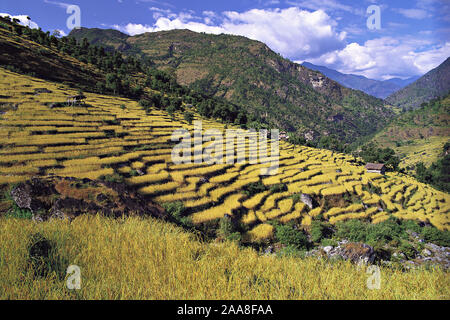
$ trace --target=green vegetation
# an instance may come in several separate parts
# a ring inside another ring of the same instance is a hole
[[[448,95],[450,88],[450,58],[448,58],[443,63],[423,76],[415,82],[389,96],[386,100],[389,104],[402,108],[404,110],[410,110],[418,108],[424,103],[428,102],[432,99]]]
[[[290,223],[285,225],[276,225],[275,228],[276,229],[275,236],[278,241],[287,246],[293,248],[297,250],[308,249],[309,243],[307,237],[301,230],[297,230],[294,225],[295,224]]]
[[[394,240],[400,241],[408,239],[411,231],[419,233],[425,240],[441,246],[450,246],[450,231],[443,231],[431,226],[420,227],[415,221],[403,221],[390,217],[389,219],[377,224],[372,224],[358,220],[350,220],[343,222],[338,222],[336,225],[336,230],[334,236],[339,239],[347,239],[351,241],[368,243],[373,246],[386,244]]]
[[[150,33],[132,37],[110,30],[89,29],[84,28],[70,32],[69,36],[74,37],[80,41],[85,38],[97,45],[102,45],[109,50],[120,47],[125,56],[143,57],[152,62],[152,66],[170,73],[180,84],[188,86],[194,92],[204,94],[209,97],[216,97],[220,100],[187,101],[195,106],[202,116],[225,119],[233,123],[246,124],[250,128],[260,128],[269,127],[282,129],[300,137],[312,130],[316,137],[316,144],[325,132],[333,134],[333,142],[325,138],[322,142],[323,148],[343,149],[339,142],[346,143],[353,142],[355,138],[365,136],[373,133],[385,125],[395,114],[390,110],[383,108],[383,101],[360,92],[343,87],[320,74],[282,58],[262,43],[237,36],[196,33],[186,30],[178,30]],[[234,105],[241,107],[234,109]]]
[[[447,143],[444,147],[443,153],[445,156],[441,159],[431,165],[430,167],[426,168],[424,164],[420,161],[416,166],[416,178],[423,183],[427,183],[431,185],[440,190],[450,193],[450,143]]]
[[[372,142],[361,147],[361,151],[357,152],[356,155],[361,156],[366,163],[384,163],[388,170],[395,171],[399,169],[400,160],[393,149],[389,148],[385,148],[383,149],[378,147]]]

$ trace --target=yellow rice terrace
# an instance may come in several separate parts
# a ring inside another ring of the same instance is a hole
[[[273,236],[272,220],[284,224],[295,220],[308,227],[314,219],[319,218],[333,224],[351,219],[358,219],[380,224],[391,216],[406,220],[414,220],[429,223],[441,230],[449,230],[450,199],[448,195],[405,175],[394,173],[381,174],[369,173],[351,156],[326,150],[295,146],[280,140],[279,170],[276,175],[263,176],[260,170],[270,164],[208,164],[204,163],[176,164],[172,162],[173,141],[172,134],[176,129],[185,128],[192,131],[193,127],[182,119],[182,115],[169,116],[165,111],[153,109],[148,114],[133,100],[87,93],[86,106],[53,106],[54,102],[64,102],[77,92],[63,86],[2,70],[0,92],[1,102],[15,107],[2,115],[0,122],[0,184],[13,184],[26,181],[34,176],[53,176],[98,179],[108,177],[122,180],[159,204],[182,202],[188,213],[188,217],[194,225],[208,224],[228,215],[249,228],[243,239],[248,242],[260,242]],[[227,128],[221,123],[203,119],[203,130],[216,129],[223,131]],[[250,153],[248,143],[236,142],[236,150],[245,148],[247,157]],[[299,195],[306,195],[316,205],[310,206],[299,200]],[[245,192],[257,185],[259,192]],[[45,92],[36,94],[38,88],[47,88]],[[212,144],[203,141],[203,150]]]

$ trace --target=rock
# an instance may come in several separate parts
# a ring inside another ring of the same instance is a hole
[[[268,246],[265,250],[265,254],[268,255],[272,254],[274,251],[274,247],[272,246]]]
[[[208,183],[209,181],[210,180],[206,177],[201,177],[200,179],[200,183]]]
[[[366,244],[358,243],[348,243],[343,245],[335,252],[338,254],[345,260],[349,260],[355,263],[360,264],[372,264],[375,259],[375,254],[374,249],[370,246]]]
[[[333,247],[331,246],[327,246],[323,248],[323,251],[328,254],[333,250]]]
[[[431,256],[432,254],[432,253],[428,248],[427,250],[426,248],[422,250],[421,255],[427,257]]]
[[[404,260],[405,258],[406,260],[406,257],[404,253],[400,252],[396,252],[394,253],[393,253],[392,257]]]
[[[311,197],[312,196],[310,196],[306,194],[301,194],[300,200],[306,205],[310,208],[308,209],[312,209],[314,208],[313,201]]]
[[[88,179],[83,180],[71,178],[51,177],[47,178],[35,179],[20,184],[11,191],[11,196],[19,208],[30,210],[33,216],[33,220],[40,222],[55,218],[58,219],[72,219],[82,214],[102,214],[113,218],[125,216],[149,216],[164,219],[168,217],[164,209],[150,201],[125,184],[105,181],[92,181]]]

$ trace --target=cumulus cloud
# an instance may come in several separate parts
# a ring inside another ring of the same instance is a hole
[[[39,28],[38,24],[31,20],[28,20],[28,16],[26,15],[17,15],[13,16],[7,13],[0,13],[0,16],[3,17],[7,16],[11,18],[12,19],[17,19],[19,20],[19,24],[30,27],[32,29],[37,29]]]
[[[346,32],[340,32],[336,30],[337,23],[328,14],[321,10],[311,12],[294,7],[283,9],[253,9],[245,12],[227,11],[219,15],[212,12],[204,12],[205,19],[199,22],[189,13],[172,14],[159,17],[153,25],[134,24],[130,23],[124,26],[114,25],[113,27],[129,34],[134,35],[149,32],[178,29],[187,29],[197,32],[202,32],[216,34],[229,34],[245,36],[251,39],[264,42],[273,50],[291,59],[305,59],[323,54],[327,52],[344,48],[345,44]],[[220,18],[220,23],[212,26],[212,19]]]
[[[436,67],[443,62],[446,58],[450,56],[450,42],[435,46],[431,46],[430,42],[426,40],[414,39],[397,39],[390,37],[384,37],[366,41],[363,45],[356,43],[349,44],[343,49],[327,53],[318,58],[309,60],[316,64],[326,65],[339,71],[345,73],[352,73],[361,75],[374,79],[385,80],[389,78],[396,77],[406,78],[415,75],[421,75]]]

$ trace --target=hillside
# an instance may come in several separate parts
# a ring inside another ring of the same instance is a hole
[[[415,163],[422,162],[427,165],[436,161],[441,154],[444,144],[449,141],[450,133],[450,97],[448,94],[445,98],[433,100],[415,110],[402,113],[388,126],[375,136],[373,141],[382,146],[393,148],[401,158],[401,167],[406,168],[414,168]]]
[[[284,59],[260,42],[237,36],[200,34],[186,30],[178,30],[143,34],[131,37],[108,30],[83,29],[73,30],[69,36],[74,37],[80,41],[84,38],[106,47],[119,49],[124,53],[148,58],[159,68],[175,75],[178,82],[200,92],[224,98],[233,103],[242,107],[250,114],[274,127],[307,135],[308,139],[324,135],[334,135],[346,142],[353,142],[355,138],[373,133],[382,127],[394,115],[390,109],[384,108],[383,101],[360,92],[343,87],[321,74]]]
[[[413,83],[389,96],[386,100],[388,103],[406,110],[415,109],[421,106],[422,103],[425,103],[433,99],[445,96],[450,92],[450,57],[440,65],[423,76]]]
[[[420,77],[414,77],[403,80],[398,78],[395,78],[383,81],[370,79],[363,76],[351,74],[344,74],[335,70],[322,66],[315,65],[306,61],[302,65],[312,70],[318,71],[324,74],[324,75],[346,87],[362,91],[377,98],[384,99],[395,92],[405,87],[419,78]]]
[[[70,88],[6,71],[1,69],[0,102],[15,104],[18,109],[9,111],[0,120],[1,165],[0,170],[0,184],[16,183],[26,181],[31,177],[53,175],[68,177],[124,181],[150,199],[160,204],[182,201],[185,210],[183,214],[196,226],[208,234],[215,234],[218,221],[226,213],[232,215],[245,242],[257,242],[272,237],[274,230],[271,221],[289,222],[294,220],[307,228],[315,217],[321,217],[332,224],[349,219],[360,219],[377,223],[384,221],[392,215],[401,219],[414,219],[432,224],[441,229],[449,229],[448,206],[448,194],[440,192],[409,177],[397,174],[380,175],[369,173],[350,156],[306,147],[295,147],[285,142],[280,142],[279,172],[273,176],[261,176],[261,168],[270,167],[272,163],[254,164],[173,164],[172,151],[175,144],[171,139],[173,130],[181,128],[194,129],[183,118],[182,114],[176,113],[173,120],[167,112],[153,108],[146,112],[133,100],[87,93],[87,107],[49,107],[49,103],[62,101],[75,92]],[[223,131],[225,125],[203,118],[203,131],[213,128]],[[298,199],[301,194],[308,195],[312,201],[310,207]],[[35,89],[45,86],[50,92],[35,94]],[[212,143],[203,141],[203,150]],[[247,144],[239,146],[250,150]]]
[[[46,74],[23,75],[28,70],[0,66],[0,288],[0,299],[394,299],[446,299],[449,295],[446,283],[450,266],[448,255],[450,243],[449,195],[406,175],[397,173],[379,174],[367,172],[360,160],[346,154],[280,142],[279,158],[272,150],[267,155],[253,143],[261,140],[256,133],[241,129],[235,104],[194,94],[165,74],[149,68],[139,68],[136,60],[124,59],[114,50],[104,55],[86,42],[72,44],[68,39],[65,51],[57,49],[59,42],[47,45],[48,36],[41,35],[27,59],[34,64],[43,64],[45,60],[33,51],[51,50],[64,61],[83,62],[94,71],[107,75],[85,94],[85,101],[75,106],[65,103],[68,97],[79,93],[80,84],[48,79]],[[242,130],[249,140],[233,139],[230,150],[244,152],[245,158],[257,156],[258,163],[237,163],[240,154],[230,155],[231,162],[220,162],[220,139],[227,129]],[[366,268],[355,263],[379,263],[383,281],[380,290],[368,290]],[[71,263],[82,269],[82,290],[65,290],[66,270]],[[174,148],[180,146],[174,137],[187,134],[186,163],[175,163]],[[27,39],[11,29],[4,42],[21,43]],[[202,121],[201,137],[193,135],[196,121]],[[69,65],[55,65],[55,75],[73,67]],[[201,115],[204,104],[212,107],[209,119]],[[197,149],[210,156],[198,163]],[[439,267],[419,268],[423,265]]]

